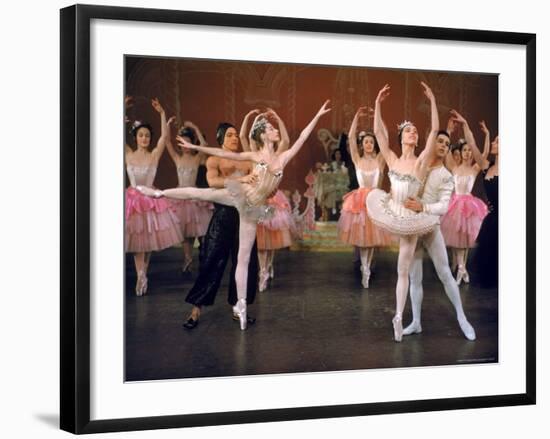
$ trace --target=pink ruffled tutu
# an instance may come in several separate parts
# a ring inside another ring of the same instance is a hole
[[[298,233],[295,222],[292,215],[290,203],[282,191],[278,190],[274,196],[267,200],[267,205],[272,208],[272,215],[267,219],[258,224],[257,229],[257,244],[258,250],[273,250],[290,247],[293,241],[297,237]]]
[[[181,232],[184,238],[198,237],[205,236],[209,223],[212,216],[214,207],[212,203],[198,200],[170,200],[173,206],[175,212],[179,220],[179,224]]]
[[[370,219],[367,212],[366,198],[373,188],[359,188],[348,193],[343,197],[343,201],[342,211],[337,225],[339,237],[342,242],[359,247],[381,247],[391,245],[394,237],[388,232],[374,224]]]
[[[485,203],[480,199],[470,194],[453,194],[449,204],[448,210],[441,220],[441,231],[447,246],[457,248],[473,248],[482,224],[485,217],[488,213],[488,209]]]
[[[183,236],[180,227],[178,218],[173,209],[171,202],[163,198],[154,198],[143,195],[136,188],[131,187],[126,189],[125,196],[125,250],[132,253],[156,251],[164,249],[179,243],[183,240]]]

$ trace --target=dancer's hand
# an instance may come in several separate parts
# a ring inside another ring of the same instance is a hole
[[[326,100],[323,105],[319,110],[316,116],[319,117],[320,117],[327,113],[331,111],[331,109],[327,107],[330,102],[330,100]]]
[[[176,139],[178,144],[181,148],[185,148],[189,149],[198,150],[197,145],[194,145],[189,142],[184,138],[180,136],[176,136]]]
[[[195,124],[193,122],[189,121],[184,121],[183,126],[183,127],[192,128],[190,129],[195,129],[197,128]]]
[[[456,123],[452,117],[451,116],[448,120],[446,131],[450,135],[454,132],[456,125]]]
[[[258,179],[258,175],[256,174],[250,173],[252,174],[249,174],[239,178],[238,179],[239,182],[252,185],[257,183]]]
[[[378,103],[382,103],[390,94],[390,88],[389,84],[385,84],[383,88],[380,90],[378,94],[375,102]]]
[[[173,116],[169,118],[167,122],[167,126],[170,127],[176,119],[176,116]]]
[[[404,205],[404,207],[408,209],[412,210],[416,212],[422,212],[423,210],[423,204],[415,198],[409,197],[405,200]]]
[[[482,131],[485,135],[488,135],[489,133],[489,131],[484,120],[483,120],[478,124],[480,124]]]
[[[151,102],[151,103],[153,107],[157,112],[162,114],[163,113],[165,112],[164,109],[160,103],[161,102],[157,99],[159,98],[153,98]]]
[[[136,189],[144,195],[151,197],[158,198],[162,197],[163,195],[162,191],[154,189],[144,186],[136,186]]]
[[[467,125],[467,122],[465,118],[455,110],[453,109],[454,110],[450,110],[450,112],[452,116],[453,121],[464,125]]]
[[[125,109],[131,108],[133,105],[133,97],[129,95],[125,96],[125,101],[124,99],[125,105]]]
[[[432,90],[431,89],[425,82],[421,81],[421,86],[422,86],[424,90],[423,89],[424,94],[430,101],[435,100],[435,97]]]

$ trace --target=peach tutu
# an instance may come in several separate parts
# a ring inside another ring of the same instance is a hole
[[[441,220],[441,231],[447,246],[457,248],[473,248],[483,221],[488,213],[488,209],[485,203],[480,199],[470,194],[455,194],[451,198],[448,210]]]
[[[184,238],[198,237],[205,236],[209,223],[212,216],[214,207],[212,203],[198,200],[170,200],[173,206],[175,212],[178,218],[181,232]]]
[[[290,203],[282,191],[277,190],[274,196],[267,200],[267,205],[272,208],[272,214],[269,218],[258,224],[257,229],[257,242],[258,250],[273,250],[290,247],[294,239],[299,235],[292,214]]]
[[[381,247],[391,245],[394,237],[390,233],[375,225],[370,219],[367,212],[366,200],[368,193],[374,188],[359,188],[344,195],[342,210],[337,227],[340,240],[345,243],[359,247]]]
[[[144,195],[134,188],[126,188],[125,197],[125,251],[134,253],[156,251],[164,249],[179,243],[184,239],[180,229],[178,217],[174,211],[171,202],[163,198],[152,198]]]

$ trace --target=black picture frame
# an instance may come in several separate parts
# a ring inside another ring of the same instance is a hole
[[[60,29],[61,71],[61,164],[61,251],[60,418],[61,429],[77,434],[137,430],[310,419],[330,417],[344,417],[394,413],[417,412],[535,404],[536,400],[536,190],[536,34],[396,25],[213,13],[80,5],[61,9]],[[526,173],[526,293],[526,358],[525,393],[488,396],[307,407],[218,413],[187,414],[123,419],[90,420],[90,200],[90,22],[94,19],[117,20],[298,31],[440,40],[462,42],[500,43],[524,46],[526,50],[526,141],[528,158]]]

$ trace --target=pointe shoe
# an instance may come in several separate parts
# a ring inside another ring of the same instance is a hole
[[[143,280],[142,293],[143,295],[147,294],[148,284],[148,279],[146,275],[144,275]]]
[[[274,277],[274,271],[273,264],[270,264],[269,269],[269,276],[272,280]]]
[[[468,340],[472,341],[476,339],[476,336],[475,331],[471,324],[464,318],[465,319],[459,319],[458,322],[461,329],[464,335]]]
[[[459,284],[459,287],[461,283],[465,276],[466,272],[466,271],[463,265],[459,265],[458,268],[456,280],[458,286]]]
[[[139,271],[138,273],[135,290],[136,296],[142,296],[144,293],[144,284],[146,281],[146,277],[144,272],[143,271]]]
[[[269,274],[267,270],[265,270],[261,269],[259,275],[259,291],[261,292],[267,289],[267,285],[269,278]]]
[[[369,282],[371,273],[369,268],[367,267],[363,267],[362,265],[361,269],[362,277],[362,284],[363,288],[368,289],[369,287]]]
[[[187,259],[185,260],[181,270],[183,274],[191,272],[190,271],[190,267],[193,260],[192,257],[191,259]]]
[[[394,333],[394,339],[397,343],[402,341],[403,330],[402,323],[402,318],[400,314],[396,314],[392,320],[393,327]]]
[[[470,279],[469,276],[469,274],[465,268],[464,273],[463,279],[464,283],[468,284]]]
[[[233,306],[233,313],[238,316],[240,324],[240,329],[242,330],[246,330],[247,326],[247,310],[246,299],[243,298],[238,300],[235,306]]]
[[[405,335],[418,334],[422,332],[422,328],[420,322],[413,320],[403,331],[403,335]]]

